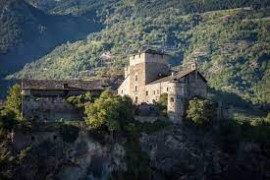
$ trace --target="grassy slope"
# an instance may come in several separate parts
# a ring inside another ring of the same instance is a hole
[[[157,4],[157,12],[163,12],[154,14],[155,6],[150,6],[149,12],[153,11],[153,16],[142,12],[147,12],[137,7],[143,6],[138,1],[124,0],[115,4],[105,11],[99,11],[100,16],[108,26],[100,32],[95,34],[90,34],[87,39],[70,44],[63,45],[57,48],[49,54],[38,61],[27,66],[21,71],[12,76],[17,78],[28,77],[34,77],[38,79],[54,79],[77,78],[87,79],[89,74],[87,70],[100,67],[102,63],[101,53],[109,50],[113,54],[114,64],[120,66],[127,63],[127,55],[134,52],[144,44],[152,44],[159,48],[163,41],[172,46],[176,46],[178,50],[168,50],[172,55],[171,64],[179,64],[181,60],[187,61],[195,59],[200,63],[202,71],[209,80],[210,86],[217,90],[232,93],[254,103],[270,103],[267,87],[269,83],[269,60],[270,34],[269,30],[270,22],[270,18],[269,9],[253,10],[248,8],[242,9],[235,9],[183,15],[183,12],[178,12],[171,8],[171,3],[166,9],[158,10],[161,6]],[[106,15],[106,11],[111,13]]]

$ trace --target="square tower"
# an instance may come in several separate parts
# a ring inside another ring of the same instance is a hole
[[[120,94],[125,95],[129,95],[133,100],[136,104],[141,104],[139,103],[145,102],[146,91],[145,87],[147,84],[159,79],[163,77],[168,75],[170,70],[169,67],[168,63],[169,55],[168,55],[164,53],[148,49],[147,50],[139,52],[138,54],[134,55],[129,58],[129,65],[130,66],[125,69],[125,77],[126,79],[123,84],[119,87],[118,92]]]

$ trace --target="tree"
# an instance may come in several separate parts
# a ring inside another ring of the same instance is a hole
[[[213,102],[207,99],[202,99],[196,97],[189,101],[189,106],[187,112],[187,118],[191,120],[197,124],[203,124],[208,123],[212,121],[216,114],[216,110],[214,105]]]
[[[21,111],[22,100],[21,91],[22,91],[20,85],[16,84],[10,88],[8,92],[7,98],[4,110],[3,110],[2,114],[7,116],[11,114],[14,115],[15,119],[20,120],[22,120],[23,119]]]
[[[1,114],[0,112],[0,129],[3,129],[11,131],[17,123],[17,120],[15,118],[15,113],[11,112],[8,112],[6,113]]]
[[[167,110],[168,98],[168,94],[166,93],[162,93],[164,94],[161,94],[159,101],[157,103],[158,106],[162,115],[166,115],[167,114]]]
[[[91,103],[87,105],[86,106],[85,115],[86,113],[86,122],[90,128],[90,129],[113,132],[114,131],[120,130],[123,126],[125,122],[131,120],[133,117],[133,109],[132,100],[128,97],[127,96],[123,97],[115,95],[110,91],[104,91],[100,96],[98,99],[96,99],[94,103]]]
[[[73,105],[78,108],[80,108],[84,107],[85,103],[93,102],[94,98],[92,96],[90,92],[86,92],[85,94],[77,96],[71,96],[67,98],[67,101]]]

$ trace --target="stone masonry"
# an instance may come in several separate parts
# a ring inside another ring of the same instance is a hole
[[[201,97],[207,97],[207,82],[203,76],[196,70],[196,64],[192,63],[182,71],[177,72],[173,72],[169,67],[168,60],[170,55],[149,49],[144,51],[140,52],[136,55],[130,57],[130,61],[129,66],[125,68],[125,79],[118,89],[118,94],[122,96],[127,95],[131,97],[135,104],[139,105],[143,103],[150,104],[157,102],[162,94],[168,94],[168,98],[167,111],[170,118],[174,123],[181,123],[182,119],[185,114],[186,109],[188,101],[192,98],[196,96]]]

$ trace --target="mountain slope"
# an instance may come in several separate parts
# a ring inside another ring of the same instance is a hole
[[[184,1],[180,3],[177,1],[141,1],[123,0],[114,3],[105,9],[101,9],[98,13],[100,18],[106,26],[103,30],[97,33],[89,35],[87,39],[75,43],[62,45],[50,53],[34,63],[28,65],[21,71],[10,77],[20,78],[55,79],[78,78],[87,79],[92,72],[88,70],[102,67],[106,59],[102,58],[105,52],[110,51],[113,62],[115,66],[122,66],[127,63],[127,55],[132,53],[139,49],[142,45],[150,45],[156,48],[164,48],[164,45],[169,45],[166,49],[172,56],[171,65],[177,65],[182,61],[197,60],[204,75],[208,78],[210,86],[215,90],[231,94],[241,98],[245,101],[257,104],[270,103],[269,97],[268,82],[270,81],[269,72],[270,22],[269,5],[269,1],[261,1],[259,5],[251,1],[193,1],[193,5],[200,7],[197,11],[202,13],[192,13],[192,10],[181,11],[188,7]],[[240,7],[253,4],[253,8],[244,8],[213,11],[217,9],[227,9],[233,7]],[[233,102],[234,98],[229,101]]]
[[[25,63],[30,62],[46,54],[56,46],[64,42],[78,40],[83,38],[90,32],[96,31],[100,28],[97,24],[85,19],[70,16],[48,15],[24,2],[20,0],[1,0],[0,3],[0,72],[0,78],[5,74],[15,71],[22,67]]]

